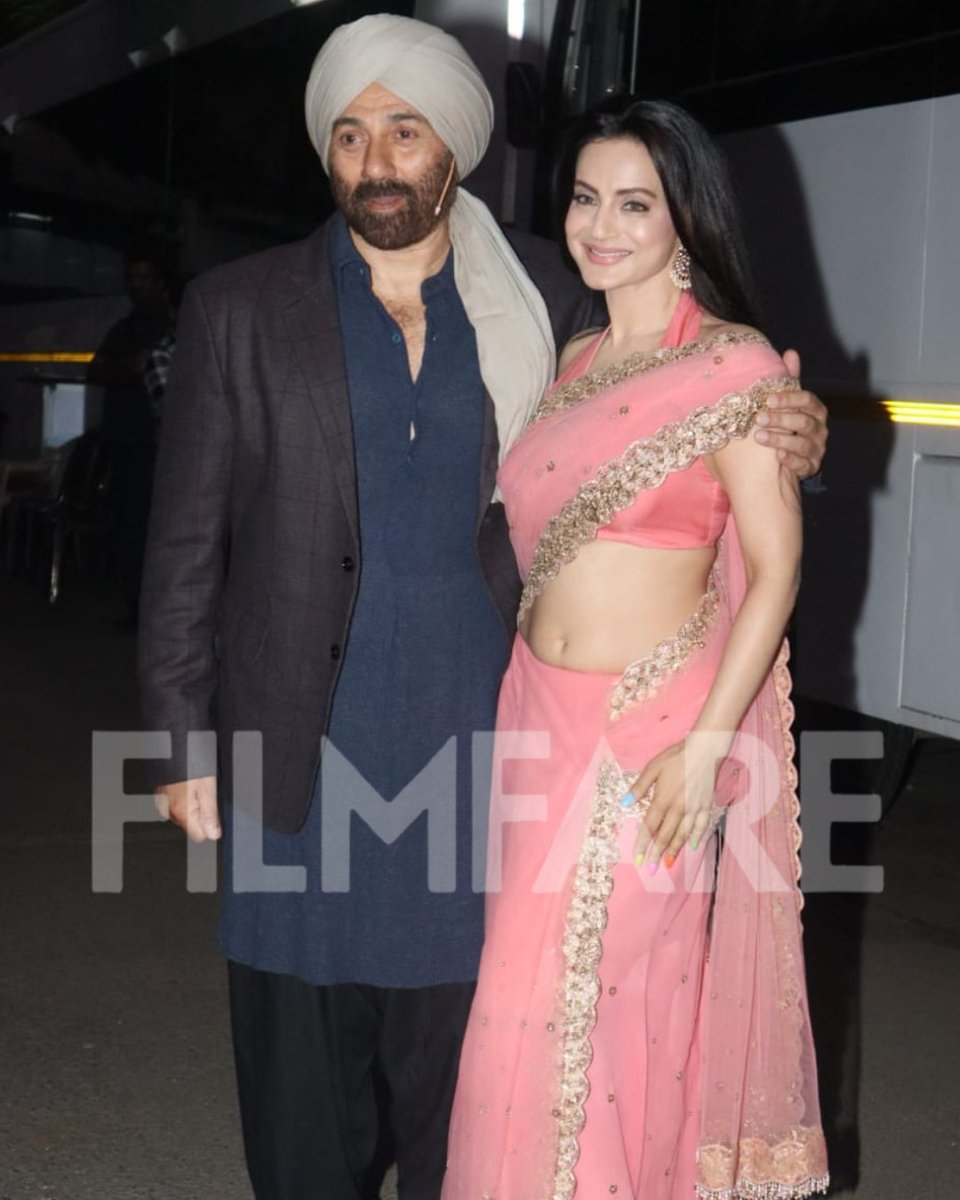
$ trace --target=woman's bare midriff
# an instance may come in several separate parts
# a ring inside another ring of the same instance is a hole
[[[533,655],[548,664],[574,670],[620,673],[677,631],[684,621],[693,614],[704,593],[715,556],[715,548],[677,549],[644,548],[608,540],[597,540],[582,547],[576,558],[561,569],[560,574],[545,586],[519,628]]]

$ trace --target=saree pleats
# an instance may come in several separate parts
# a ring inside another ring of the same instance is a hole
[[[491,844],[492,875],[502,863],[501,889],[488,892],[484,961],[464,1049],[451,1133],[452,1156],[443,1195],[451,1199],[533,1200],[613,1194],[661,1200],[693,1193],[700,1077],[698,1017],[716,838],[651,876],[633,865],[634,822],[618,803],[629,778],[655,753],[683,737],[699,711],[705,681],[713,678],[721,640],[719,623],[710,638],[648,701],[615,718],[611,706],[619,676],[569,671],[542,664],[518,638],[501,694],[498,731],[522,731],[499,768],[492,799]]]

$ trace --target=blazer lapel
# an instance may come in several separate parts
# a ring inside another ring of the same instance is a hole
[[[330,461],[352,532],[359,542],[359,526],[355,454],[346,367],[336,294],[332,282],[326,246],[326,228],[321,228],[307,243],[310,252],[308,269],[303,276],[304,287],[283,314],[298,361],[307,383],[312,404],[330,452]]]

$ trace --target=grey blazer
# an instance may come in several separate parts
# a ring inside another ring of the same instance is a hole
[[[186,733],[213,729],[219,734],[221,790],[229,796],[232,733],[253,730],[262,732],[264,822],[281,831],[297,830],[307,814],[358,587],[361,557],[350,409],[337,303],[328,258],[325,226],[307,239],[217,268],[196,280],[185,292],[164,410],[142,592],[140,651],[141,700],[149,728],[171,731],[173,758],[157,761],[153,780],[160,784],[218,772],[212,757],[186,763]],[[497,460],[497,434],[488,396],[477,525],[478,552],[490,592],[508,629],[513,630],[519,583],[501,505],[491,503]],[[602,306],[563,265],[554,244],[522,235],[515,247],[547,301],[559,346],[577,330],[597,323]]]

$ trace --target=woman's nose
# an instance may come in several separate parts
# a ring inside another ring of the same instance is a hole
[[[616,223],[616,214],[609,205],[600,204],[594,211],[593,226],[592,231],[594,236],[598,238],[605,238],[614,236],[617,232]]]

